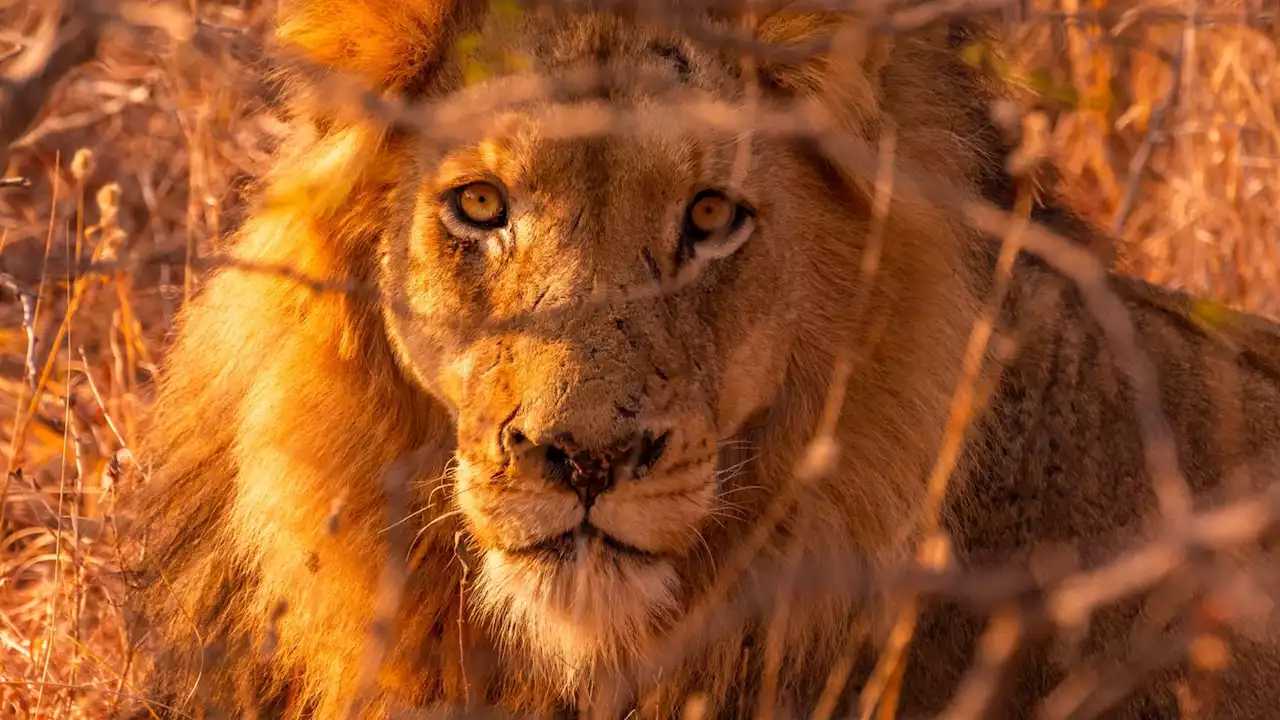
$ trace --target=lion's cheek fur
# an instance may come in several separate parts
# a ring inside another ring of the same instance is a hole
[[[644,478],[622,484],[613,491],[600,497],[593,506],[590,515],[591,522],[609,535],[637,549],[660,555],[682,555],[701,542],[701,528],[713,510],[717,495],[713,462],[705,462],[670,478]]]
[[[786,342],[778,328],[766,322],[750,326],[736,338],[730,347],[720,380],[717,394],[716,423],[721,439],[726,439],[738,433],[751,416],[772,402],[781,388],[786,372]]]

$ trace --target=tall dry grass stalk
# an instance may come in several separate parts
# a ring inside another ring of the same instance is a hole
[[[1027,4],[1028,23],[1014,35],[1021,75],[1048,96],[1042,107],[1053,120],[1047,153],[1062,167],[1074,189],[1076,201],[1096,222],[1120,234],[1119,270],[1273,317],[1280,315],[1280,130],[1276,113],[1280,105],[1280,7],[1255,0],[1030,0]],[[1061,13],[1077,13],[1087,20],[1066,22]]]

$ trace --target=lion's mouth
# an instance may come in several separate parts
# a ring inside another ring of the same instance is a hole
[[[577,558],[581,549],[595,544],[606,553],[615,557],[623,557],[644,562],[654,562],[660,560],[661,556],[626,543],[610,535],[585,520],[580,525],[565,532],[524,547],[506,551],[513,555],[545,562],[561,564],[571,562]]]

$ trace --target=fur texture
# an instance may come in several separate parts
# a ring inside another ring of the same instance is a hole
[[[643,115],[655,91],[638,74],[735,103],[746,90],[741,63],[670,31],[609,16],[492,15],[472,0],[287,0],[279,29],[284,46],[395,93],[430,98],[461,87],[467,70],[451,50],[465,33],[504,37],[506,52],[555,77],[602,63],[616,79],[587,95],[564,89],[558,101],[611,101],[640,112],[637,132],[616,138],[556,139],[544,132],[539,101],[476,120],[492,129],[480,142],[423,146],[409,131],[333,114],[299,83],[294,106],[297,131],[233,248],[241,260],[289,265],[310,277],[377,284],[379,297],[320,292],[270,275],[219,271],[185,313],[164,374],[144,456],[152,464],[139,516],[148,546],[144,607],[167,649],[155,662],[154,686],[172,705],[336,718],[354,701],[392,527],[408,527],[415,542],[387,656],[364,710],[374,717],[405,706],[489,701],[518,712],[575,708],[584,697],[616,712],[641,700],[646,714],[678,714],[688,692],[704,692],[715,714],[751,713],[767,670],[782,714],[810,708],[837,657],[882,632],[883,608],[824,593],[793,604],[783,625],[769,612],[739,612],[758,572],[788,557],[835,565],[859,558],[880,566],[907,558],[964,345],[989,271],[985,245],[942,209],[902,199],[890,205],[868,314],[858,317],[860,267],[870,232],[871,189],[842,177],[802,140],[756,137],[743,180],[730,188],[738,138],[676,132],[663,116]],[[1143,481],[1120,385],[1069,288],[1045,270],[1024,266],[1007,317],[1031,329],[970,460],[964,498],[949,515],[964,554],[997,559],[1058,528],[1101,538],[1143,512],[1146,495],[1110,484],[1082,497],[1072,485]],[[856,20],[781,11],[760,14],[759,37],[799,45],[837,33],[833,51],[812,61],[760,64],[757,87],[771,99],[808,100],[873,145],[892,124],[899,154],[959,185],[1001,196],[1001,142],[982,111],[993,90],[957,57],[946,25],[889,42],[861,37]],[[870,348],[852,374],[834,432],[841,451],[833,472],[795,497],[757,560],[728,592],[724,632],[657,671],[636,661],[702,598],[789,482],[819,424],[837,357],[855,347]],[[687,288],[659,299],[564,310],[594,293],[674,278],[691,259],[684,214],[703,190],[721,190],[751,210],[723,245],[693,247],[723,252]],[[1168,368],[1199,368],[1203,343],[1134,291],[1147,337],[1169,356]],[[968,660],[969,624],[946,622],[930,647],[954,650],[907,709],[935,708]],[[479,180],[499,189],[508,214],[502,230],[479,230],[460,217],[453,190]],[[388,519],[381,478],[389,462],[425,447],[407,514]],[[1259,414],[1258,441],[1278,437],[1275,376],[1265,366],[1239,365]],[[1195,414],[1207,390],[1175,379],[1170,411]],[[524,316],[519,325],[496,332],[469,321]],[[607,474],[614,484],[595,495],[578,482]],[[1189,465],[1205,485],[1216,470],[1193,456]],[[1022,492],[1056,499],[1026,506],[1007,497]],[[627,456],[627,472],[600,468]]]

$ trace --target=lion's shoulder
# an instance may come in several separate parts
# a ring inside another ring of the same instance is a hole
[[[1002,568],[1029,583],[1033,553],[1047,547],[1070,547],[1078,568],[1107,564],[1160,531],[1153,483],[1146,471],[1143,436],[1135,419],[1133,386],[1076,284],[1035,260],[1019,265],[999,327],[1018,349],[1004,367],[973,433],[964,471],[949,508],[950,526],[962,564],[977,568]],[[1280,455],[1280,325],[1178,292],[1126,277],[1110,276],[1107,283],[1126,308],[1138,344],[1156,374],[1161,408],[1177,452],[1179,469],[1201,512],[1263,490]],[[921,623],[919,650],[908,679],[941,703],[957,688],[985,622],[985,613],[951,603],[930,609]],[[1233,717],[1266,717],[1280,700],[1280,688],[1259,678],[1280,664],[1277,647],[1232,633],[1233,665],[1222,680],[1238,694],[1232,697]],[[1044,647],[1033,643],[1022,650],[1010,691],[992,715],[1012,716],[1053,692],[1066,676]],[[1115,653],[1126,641],[1150,591],[1140,591],[1100,607],[1091,624],[1090,662],[1117,663]],[[1168,685],[1152,681],[1127,700],[1119,717],[1176,716],[1178,703]]]
[[[986,478],[1029,488],[1050,488],[1055,502],[1038,530],[1053,534],[1055,516],[1068,526],[1077,524],[1071,517],[1090,519],[1063,537],[1091,537],[1131,523],[1151,507],[1152,496],[1144,465],[1143,440],[1135,417],[1133,379],[1076,283],[1034,260],[1020,265],[1002,319],[1003,332],[1015,343],[1017,353],[1004,369],[985,420],[981,452]],[[1147,359],[1159,393],[1160,407],[1178,448],[1181,470],[1194,491],[1212,493],[1234,465],[1262,462],[1280,443],[1280,324],[1217,303],[1113,273],[1107,280],[1107,290],[1121,301],[1128,318],[1108,318],[1115,328],[1133,327],[1135,345]],[[1035,503],[1019,503],[1017,512],[1037,512]]]

